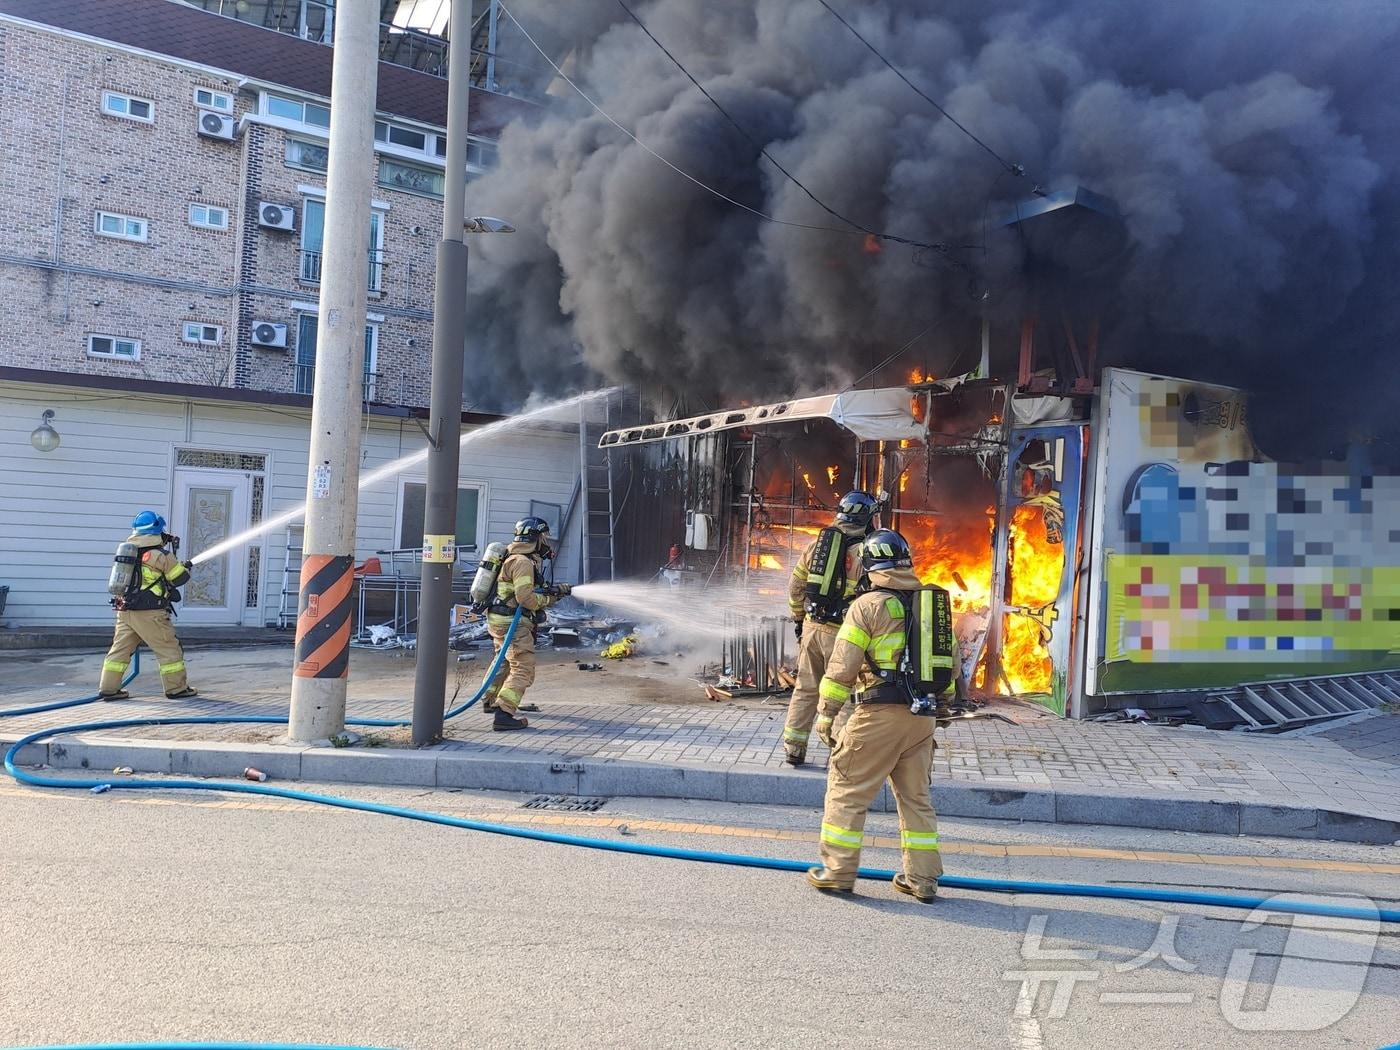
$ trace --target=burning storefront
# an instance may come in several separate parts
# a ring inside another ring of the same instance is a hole
[[[803,399],[609,431],[601,442],[629,476],[632,511],[619,519],[619,570],[636,574],[661,572],[678,585],[697,589],[738,579],[779,608],[793,562],[851,487],[884,494],[884,519],[911,540],[920,576],[952,594],[962,666],[958,688],[966,696],[1014,695],[1078,718],[1112,707],[1202,703],[1252,681],[1400,668],[1400,547],[1385,524],[1400,508],[1400,478],[1371,474],[1363,463],[1294,469],[1265,460],[1248,436],[1243,396],[1234,390],[1109,368],[1099,386],[1082,389],[967,378],[937,382],[915,373],[907,386]]]

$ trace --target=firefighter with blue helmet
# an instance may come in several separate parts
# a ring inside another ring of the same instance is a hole
[[[117,612],[113,643],[103,661],[98,693],[102,700],[118,700],[130,697],[121,685],[133,653],[144,642],[155,656],[166,696],[175,700],[198,695],[188,684],[184,655],[171,621],[172,604],[179,599],[178,587],[190,580],[191,562],[181,561],[171,548],[178,549],[178,540],[166,533],[167,521],[154,511],[144,510],[132,520],[131,533],[119,548],[117,561],[123,564],[122,584],[114,589],[112,603]]]
[[[861,545],[862,591],[851,603],[837,636],[819,688],[822,704],[816,732],[832,748],[820,840],[821,866],[808,870],[807,881],[818,890],[850,892],[855,887],[867,810],[888,778],[897,803],[904,869],[894,877],[894,888],[923,902],[934,901],[942,868],[936,815],[930,796],[936,704],[952,685],[952,623],[946,591],[922,584],[914,572],[911,549],[899,533],[884,529],[873,532]],[[838,735],[833,732],[835,717],[852,701],[855,709]]]
[[[818,688],[845,612],[855,593],[860,574],[859,543],[871,530],[878,503],[870,494],[854,490],[841,498],[832,525],[822,530],[804,550],[792,572],[789,584],[789,604],[799,645],[797,677],[789,705],[783,738],[786,762],[796,767],[806,761],[807,748],[819,701]]]

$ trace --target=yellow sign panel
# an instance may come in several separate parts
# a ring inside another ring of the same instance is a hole
[[[429,563],[451,563],[456,561],[456,540],[454,535],[425,535],[423,540],[422,561]]]
[[[1400,650],[1400,567],[1283,567],[1260,565],[1244,556],[1109,554],[1107,561],[1108,616],[1106,658],[1141,663],[1170,663],[1203,661],[1305,663]]]

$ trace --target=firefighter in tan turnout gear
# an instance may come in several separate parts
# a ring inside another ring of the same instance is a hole
[[[808,741],[819,703],[818,689],[844,615],[855,592],[860,572],[858,544],[871,530],[877,503],[867,492],[852,491],[840,501],[834,521],[804,551],[792,573],[789,586],[789,605],[799,643],[798,676],[790,701],[783,737],[786,761],[795,766],[805,763]]]
[[[950,600],[941,588],[922,585],[914,573],[909,545],[897,532],[878,529],[861,544],[861,565],[866,575],[838,633],[820,688],[822,707],[816,726],[820,738],[833,747],[820,837],[823,866],[808,870],[809,884],[822,891],[852,891],[856,880],[867,810],[888,777],[900,818],[903,870],[893,881],[896,889],[925,903],[934,901],[942,870],[936,816],[930,797],[936,707],[953,682],[953,637]],[[832,740],[833,721],[844,705],[852,700],[857,706],[836,740]]]
[[[487,610],[487,627],[496,651],[500,650],[518,607],[525,611],[506,651],[506,656],[488,689],[483,704],[484,711],[494,714],[493,730],[500,731],[525,729],[529,720],[516,716],[523,706],[528,710],[538,710],[533,705],[522,705],[524,693],[534,681],[536,672],[535,646],[537,625],[542,622],[545,609],[570,593],[569,584],[558,584],[546,589],[542,564],[554,555],[547,541],[550,526],[542,518],[531,516],[517,521],[513,543],[508,546],[496,580],[495,596]]]
[[[188,686],[184,655],[171,622],[171,607],[178,598],[177,587],[189,581],[191,562],[181,562],[176,554],[165,549],[167,544],[178,551],[178,539],[165,533],[166,520],[149,509],[138,514],[132,523],[132,534],[119,546],[108,587],[117,613],[114,640],[103,662],[98,692],[102,700],[122,700],[130,696],[121,686],[132,655],[143,641],[154,653],[166,696],[173,699],[192,697],[198,694]]]

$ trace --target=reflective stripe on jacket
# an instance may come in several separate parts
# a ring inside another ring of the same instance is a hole
[[[860,595],[853,600],[840,629],[818,690],[824,706],[840,706],[850,699],[855,691],[873,688],[881,682],[867,662],[882,670],[896,669],[906,644],[905,608],[898,597],[879,591],[871,591]],[[872,585],[886,590],[916,591],[921,585],[911,569],[898,569],[870,573]]]

